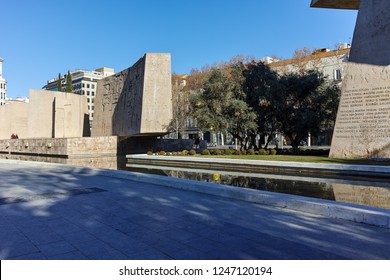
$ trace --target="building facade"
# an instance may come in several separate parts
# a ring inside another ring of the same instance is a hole
[[[328,79],[338,82],[342,81],[344,69],[349,57],[350,45],[345,43],[340,45],[337,50],[322,49],[316,50],[310,54],[306,54],[303,52],[297,54],[294,58],[276,61],[274,60],[264,59],[265,63],[267,63],[270,68],[281,74],[311,70],[316,70],[323,74]]]
[[[7,99],[6,90],[7,84],[5,79],[2,74],[2,65],[4,60],[1,57],[0,59],[0,106],[6,105],[5,104]]]
[[[81,95],[86,96],[87,100],[88,107],[88,111],[90,118],[90,122],[92,122],[94,114],[95,100],[96,93],[97,89],[97,81],[110,76],[114,74],[114,69],[110,68],[103,67],[97,69],[94,71],[77,70],[70,72],[72,79],[72,92]],[[49,80],[43,88],[44,90],[58,91],[58,78],[54,78],[56,79]],[[66,75],[60,77],[61,81],[61,91],[65,91],[66,83]]]

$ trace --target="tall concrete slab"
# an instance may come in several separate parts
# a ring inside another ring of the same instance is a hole
[[[76,137],[89,136],[89,132],[87,130],[88,117],[87,102],[86,97],[70,93],[32,89],[30,92],[30,99],[28,119],[28,138],[57,138]]]
[[[359,3],[359,10],[348,64],[345,72],[342,89],[342,93],[331,147],[330,156],[338,158],[390,158],[390,50],[389,46],[390,42],[390,1],[368,0],[354,1]],[[337,1],[313,0],[313,2],[333,2],[335,5],[346,1]]]
[[[156,53],[147,53],[131,67],[114,75],[98,81],[97,92],[95,100],[95,106],[94,117],[92,127],[92,136],[122,136],[145,135],[162,135],[166,133],[168,125],[172,118],[172,110],[171,69],[171,59],[170,54]]]
[[[0,123],[0,139],[10,139],[11,134],[17,134],[21,138],[26,138],[28,135],[28,130],[27,125],[29,104],[20,102],[14,102],[0,107],[0,119],[2,120]]]
[[[25,139],[28,138],[54,138],[77,137],[90,136],[89,125],[89,118],[86,97],[70,93],[52,91],[38,90],[31,89],[30,92],[30,103],[15,102],[0,107],[0,116],[5,121],[0,124],[0,139],[9,139],[11,134],[18,134],[19,138]]]

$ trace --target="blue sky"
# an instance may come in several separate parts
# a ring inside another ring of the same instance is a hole
[[[171,0],[81,0],[68,0],[64,1],[50,0],[1,0],[0,57],[4,58],[3,74],[8,82],[8,97],[27,96],[29,88],[40,88],[45,85],[46,81],[70,70],[80,69],[93,70],[104,66],[114,68],[117,72],[129,67],[147,52],[169,52],[172,56],[172,71],[176,73],[189,73],[192,68],[200,68],[205,65],[228,60],[237,55],[249,55],[258,58],[274,55],[290,59],[295,49],[304,47],[333,49],[336,43],[351,42],[357,15],[356,11],[309,8],[310,0],[189,0],[185,1]]]

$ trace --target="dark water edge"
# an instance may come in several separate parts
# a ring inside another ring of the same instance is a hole
[[[252,189],[310,197],[322,199],[356,204],[386,209],[390,209],[390,182],[382,179],[373,179],[365,180],[346,177],[303,176],[279,173],[250,173],[226,172],[215,170],[197,170],[181,168],[175,168],[159,166],[133,165],[129,165],[120,169],[136,172],[160,175],[226,185]],[[213,177],[217,173],[219,178]]]

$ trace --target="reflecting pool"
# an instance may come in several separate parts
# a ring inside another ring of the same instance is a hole
[[[337,177],[313,176],[276,173],[253,173],[231,172],[212,170],[195,169],[177,168],[147,165],[127,164],[125,170],[187,179],[214,183],[253,189],[304,196],[369,206],[387,209],[390,209],[390,182],[385,179],[346,177]]]

